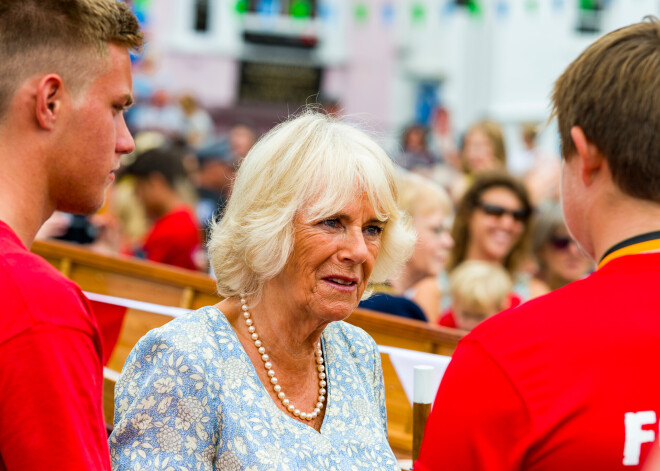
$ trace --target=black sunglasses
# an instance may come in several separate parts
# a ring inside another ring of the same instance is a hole
[[[508,213],[514,220],[521,222],[526,222],[530,215],[529,211],[525,209],[514,210],[510,210],[501,206],[483,203],[480,203],[476,206],[488,215],[497,217],[501,217]]]
[[[573,239],[569,238],[571,237],[552,236],[549,240],[550,243],[554,249],[559,250],[563,250],[567,249],[570,244],[573,243]]]

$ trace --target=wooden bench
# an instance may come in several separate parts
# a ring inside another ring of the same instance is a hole
[[[31,249],[43,257],[86,291],[163,305],[194,309],[215,304],[222,299],[215,293],[215,281],[207,275],[131,258],[100,255],[73,244],[51,241],[36,241]],[[437,354],[451,355],[464,332],[440,327],[431,326],[425,323],[358,308],[346,321],[366,330],[378,344]],[[400,455],[409,454],[412,446],[412,410],[389,357],[384,354],[382,359],[385,382],[389,433],[391,447]],[[118,341],[107,365],[111,370],[120,371],[129,353],[139,338],[152,329],[168,322],[171,317],[130,309],[125,315]],[[105,392],[106,420],[112,424],[112,397],[106,397],[112,393],[112,383],[109,378],[106,374]]]

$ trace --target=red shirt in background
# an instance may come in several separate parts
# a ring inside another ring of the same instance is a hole
[[[181,207],[158,219],[152,228],[143,247],[146,258],[150,260],[196,271],[198,268],[193,259],[194,255],[200,248],[200,230],[196,220],[188,208]]]

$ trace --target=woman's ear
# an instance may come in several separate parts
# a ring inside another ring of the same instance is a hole
[[[36,96],[36,105],[35,114],[40,127],[45,130],[53,130],[61,112],[62,101],[66,92],[64,88],[62,78],[57,74],[48,74],[41,79],[38,84]]]

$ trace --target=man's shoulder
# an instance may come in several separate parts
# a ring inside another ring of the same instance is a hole
[[[621,315],[636,308],[641,308],[639,315],[643,317],[645,310],[660,311],[660,299],[651,294],[660,281],[660,254],[645,254],[621,258],[612,262],[603,268],[582,279],[494,316],[477,327],[467,338],[477,338],[487,341],[495,341],[499,338],[505,343],[510,341],[512,335],[522,336],[532,331],[537,335],[536,339],[560,335],[565,338],[573,333],[579,335],[596,327],[600,328],[606,318],[614,323]],[[510,334],[502,339],[505,332]]]
[[[660,300],[649,287],[660,282],[660,268],[648,263],[643,267],[643,260],[638,259],[600,270],[583,279],[489,318],[467,335],[459,344],[480,348],[504,369],[521,370],[528,368],[552,368],[563,361],[580,362],[600,352],[605,359],[613,344],[622,349],[655,339],[660,329]]]
[[[64,301],[71,295],[78,296],[80,292],[76,284],[67,278],[40,256],[26,250],[5,250],[3,247],[0,251],[0,290],[7,290],[7,294],[25,294],[34,295],[37,300],[47,298],[51,302],[55,300]],[[12,291],[16,289],[20,292]]]
[[[488,319],[475,328],[466,338],[481,338],[486,339],[491,335],[504,330],[513,333],[524,328],[532,328],[536,326],[542,326],[546,328],[551,324],[559,323],[565,318],[570,316],[569,312],[578,308],[580,297],[591,289],[591,283],[585,279],[526,302],[515,307],[504,311]]]
[[[532,351],[536,352],[546,347],[551,350],[560,344],[575,342],[587,343],[591,341],[596,342],[589,334],[597,320],[612,314],[604,311],[607,306],[601,306],[598,300],[600,280],[591,276],[544,295],[526,302],[516,307],[497,314],[480,324],[460,342],[466,344],[477,344],[495,358],[504,360],[509,357],[524,357]]]
[[[3,311],[7,312],[8,316],[0,316],[0,341],[9,338],[34,325],[44,323],[76,327],[82,317],[87,325],[89,318],[88,306],[80,290],[76,284],[65,277],[44,259],[0,235],[0,291],[3,301]]]

